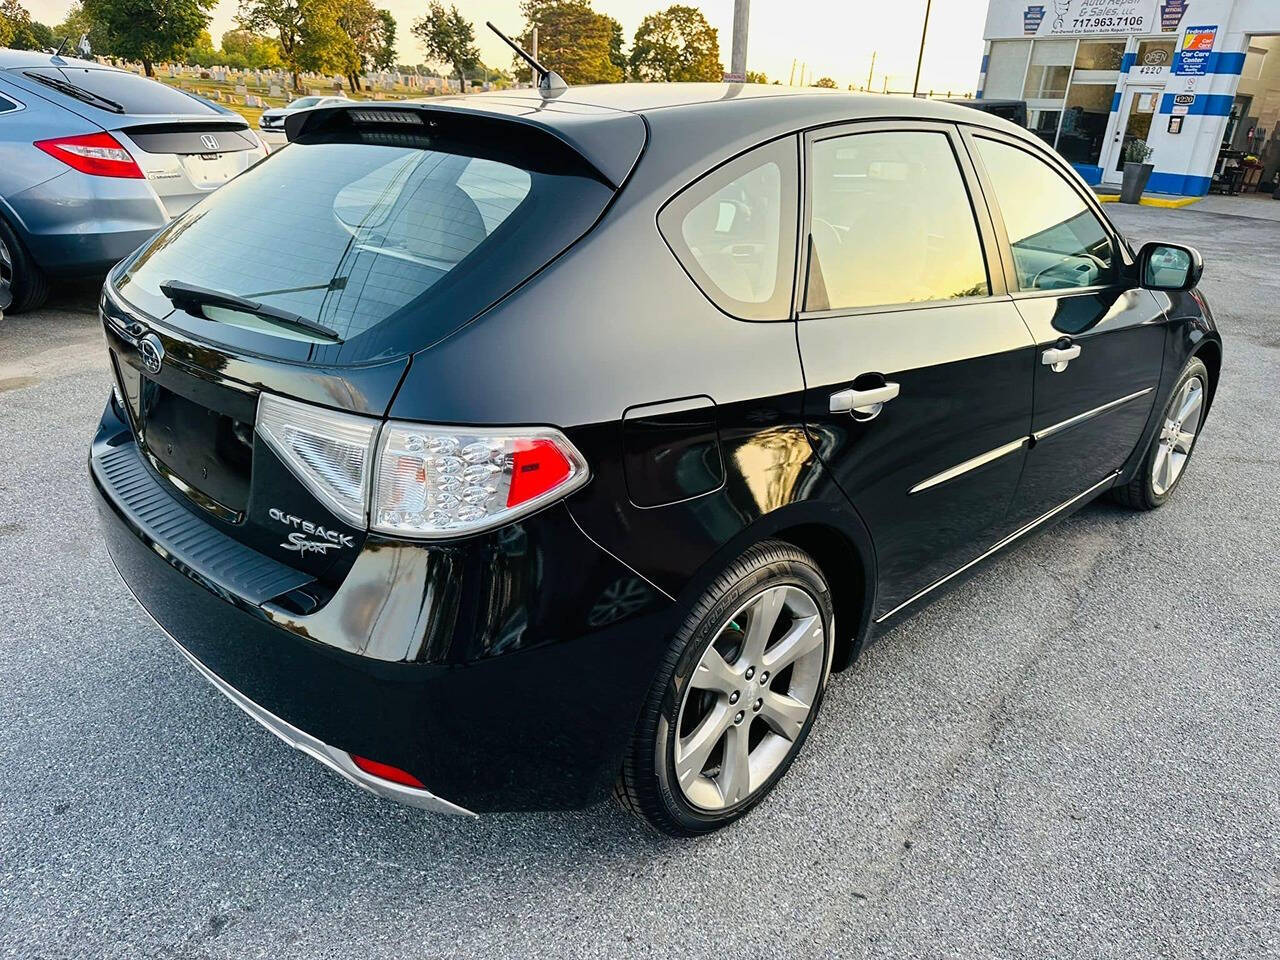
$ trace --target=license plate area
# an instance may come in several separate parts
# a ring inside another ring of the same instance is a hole
[[[143,378],[140,432],[144,448],[156,466],[195,503],[225,520],[240,522],[247,508],[252,474],[252,449],[254,425],[194,401],[156,382]]]

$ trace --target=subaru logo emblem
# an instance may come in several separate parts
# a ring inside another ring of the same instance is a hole
[[[212,134],[206,134],[201,136],[201,143],[208,151],[216,151],[219,146],[217,139]]]
[[[145,370],[152,374],[158,374],[161,370],[165,354],[164,348],[159,338],[153,333],[147,335],[139,340],[138,345],[141,362]]]

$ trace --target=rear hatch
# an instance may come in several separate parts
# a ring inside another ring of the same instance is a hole
[[[63,66],[38,66],[9,70],[10,78],[27,89],[74,112],[112,133],[134,158],[171,218],[184,212],[205,195],[229,181],[265,155],[265,149],[243,119],[229,111],[145,77],[115,69],[67,64]]]
[[[339,577],[363,540],[364,530],[313,497],[253,427],[262,393],[372,418],[384,416],[413,353],[447,336],[521,283],[589,229],[616,190],[584,157],[543,129],[485,116],[409,109],[364,111],[326,108],[324,121],[178,219],[113,272],[102,304],[113,362],[142,453],[179,494],[232,537],[314,576]],[[348,538],[339,549],[300,553],[286,535],[298,531],[296,518]],[[149,334],[165,353],[159,367],[146,355]]]

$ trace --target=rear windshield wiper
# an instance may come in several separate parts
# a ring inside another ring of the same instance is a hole
[[[80,87],[66,80],[38,73],[27,71],[24,76],[50,87],[66,95],[114,113],[122,114],[126,112],[124,106],[116,101],[102,96]]]
[[[298,314],[252,300],[244,297],[200,287],[175,280],[171,280],[160,284],[158,289],[176,306],[186,308],[197,306],[215,306],[248,313],[283,325],[295,327],[340,343],[342,338],[338,332],[324,325]]]

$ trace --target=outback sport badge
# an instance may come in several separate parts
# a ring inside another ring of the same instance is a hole
[[[271,519],[294,529],[298,532],[290,533],[280,545],[286,549],[304,553],[314,552],[326,555],[328,550],[355,546],[352,537],[284,512],[277,508],[270,508],[268,512]]]

